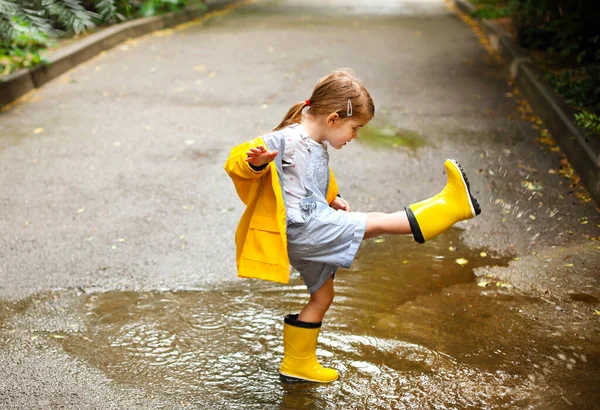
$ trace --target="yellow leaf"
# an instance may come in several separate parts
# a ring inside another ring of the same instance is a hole
[[[85,208],[81,208],[77,210],[77,213],[81,213],[85,212]]]
[[[571,267],[575,265],[572,263],[566,263],[568,264],[564,264],[563,266],[567,267]]]
[[[468,264],[468,260],[467,260],[463,258],[459,258],[454,261],[461,266],[463,266],[467,264]]]
[[[480,281],[482,282],[478,282],[477,285],[477,286],[482,287],[487,287],[489,283],[486,281]]]
[[[375,241],[375,243],[381,243],[385,242],[385,239],[383,238],[376,238]]]
[[[407,264],[410,262],[408,260],[404,260],[403,263],[403,264]]]
[[[487,257],[487,253],[485,252],[480,252],[480,256],[483,257]]]
[[[37,128],[32,131],[36,134],[40,134],[40,133],[44,132],[44,128]]]
[[[450,251],[456,251],[457,249],[456,247],[452,246],[451,246],[447,249]]]
[[[595,315],[600,315],[600,310],[595,309],[594,312]]]

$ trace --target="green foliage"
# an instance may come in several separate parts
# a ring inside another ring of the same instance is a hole
[[[598,47],[598,38],[600,34],[600,26],[596,17],[600,14],[600,2],[595,0],[515,0],[513,20],[522,46],[526,48],[544,50],[548,49],[559,53],[565,57],[575,56],[581,62],[600,62],[600,56],[596,56]]]
[[[579,125],[591,133],[600,134],[600,116],[590,112],[584,110],[582,112],[575,114],[575,118],[578,125]]]
[[[564,96],[568,104],[582,111],[575,115],[576,122],[590,133],[600,134],[600,63],[594,63],[574,69],[566,70],[557,74],[547,73],[546,78],[549,84],[560,94]]]
[[[143,4],[140,12],[144,16],[151,16],[159,14],[166,12],[171,12],[179,10],[185,7],[189,2],[189,0],[148,0]]]
[[[46,15],[54,24],[68,33],[80,34],[94,27],[95,25],[94,20],[98,20],[100,16],[93,12],[85,9],[81,4],[80,0],[43,0],[42,4]]]
[[[585,108],[593,112],[600,113],[600,63],[586,65],[582,67],[563,71],[557,74],[547,73],[546,78],[549,84],[559,93],[564,96],[569,104],[581,108]]]
[[[512,15],[515,4],[515,0],[479,0],[474,3],[478,4],[478,10],[471,14],[475,17],[485,19],[493,19],[507,17]]]
[[[140,15],[149,16],[182,9],[192,1],[196,2],[200,0],[13,0],[0,0],[0,75],[5,75],[14,70],[25,67],[32,67],[45,61],[41,55],[45,48],[52,44],[52,40],[64,36],[81,34],[103,24],[110,24],[136,17]]]

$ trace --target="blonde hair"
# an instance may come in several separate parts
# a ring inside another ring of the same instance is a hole
[[[339,69],[332,72],[317,83],[309,99],[310,104],[308,106],[305,101],[297,103],[291,107],[281,122],[273,131],[279,130],[296,123],[300,123],[302,118],[302,112],[305,107],[309,106],[308,114],[315,117],[337,113],[343,119],[348,118],[348,100],[350,100],[352,107],[352,117],[356,117],[369,120],[373,118],[375,111],[374,103],[368,91],[354,72],[348,69]]]

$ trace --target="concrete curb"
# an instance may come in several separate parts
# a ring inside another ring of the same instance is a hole
[[[101,30],[73,44],[60,49],[55,52],[48,57],[49,63],[32,69],[25,69],[19,70],[0,80],[0,107],[13,101],[30,91],[43,85],[74,67],[128,39],[138,37],[159,30],[175,26],[184,22],[192,20],[209,12],[222,9],[229,5],[239,2],[239,0],[213,0],[204,7],[198,6],[191,6],[183,10],[155,17],[141,18],[111,26]]]
[[[487,35],[492,46],[508,65],[511,77],[529,100],[535,112],[542,120],[583,181],[596,203],[600,205],[600,142],[590,137],[586,136],[585,131],[574,123],[574,112],[556,92],[544,83],[542,71],[535,66],[523,50],[515,43],[507,32],[493,21],[476,19],[479,25]],[[457,8],[464,13],[469,14],[477,10],[475,6],[466,0],[453,0]]]

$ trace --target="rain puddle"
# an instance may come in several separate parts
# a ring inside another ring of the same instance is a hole
[[[417,132],[405,129],[399,128],[393,125],[390,124],[382,126],[368,125],[359,131],[359,141],[374,147],[385,148],[397,148],[402,147],[407,148],[411,151],[415,151],[419,148],[425,146],[425,138]]]
[[[281,340],[284,314],[298,312],[309,297],[297,274],[287,286],[245,279],[218,290],[143,293],[118,291],[70,296],[55,294],[38,295],[26,304],[0,310],[0,333],[21,328],[45,343],[58,344],[69,354],[85,360],[118,383],[171,397],[178,405],[225,409],[308,409],[495,408],[570,408],[569,403],[577,403],[577,408],[592,408],[595,399],[592,387],[598,381],[599,351],[589,340],[575,337],[569,323],[562,329],[553,329],[536,321],[535,313],[550,306],[545,302],[516,295],[509,286],[496,286],[492,280],[486,288],[476,283],[473,268],[507,264],[508,260],[465,247],[458,241],[458,232],[453,230],[435,240],[419,246],[406,236],[365,241],[351,270],[341,270],[335,278],[336,298],[324,322],[317,352],[322,362],[339,370],[340,380],[328,385],[306,383],[288,384],[279,380],[278,369],[283,352]],[[47,315],[60,319],[62,331],[50,330]]]

